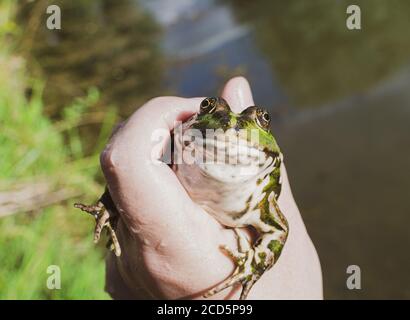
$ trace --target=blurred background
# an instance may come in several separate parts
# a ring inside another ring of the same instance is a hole
[[[330,1],[210,0],[125,0],[21,1],[1,0],[0,5],[0,299],[110,299],[104,291],[104,245],[93,246],[92,240],[93,218],[72,208],[74,201],[94,202],[103,191],[104,183],[99,167],[98,156],[115,124],[129,115],[151,97],[164,95],[197,96],[217,95],[226,80],[235,75],[247,76],[253,89],[255,102],[269,109],[274,117],[272,128],[284,152],[293,192],[309,232],[318,251],[323,269],[325,299],[410,299],[410,199],[410,37],[410,2],[405,0]],[[346,7],[351,4],[359,5],[362,13],[362,30],[346,29]],[[361,268],[362,290],[348,290],[346,286],[348,265],[357,265]],[[60,6],[62,14],[61,30],[48,30],[46,8],[52,4]],[[61,266],[61,290],[49,290],[46,286],[48,265]]]

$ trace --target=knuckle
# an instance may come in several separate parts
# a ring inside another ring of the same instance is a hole
[[[116,164],[114,154],[115,154],[114,149],[114,145],[110,143],[109,143],[100,154],[100,165],[104,172],[106,172],[110,171],[116,167]]]

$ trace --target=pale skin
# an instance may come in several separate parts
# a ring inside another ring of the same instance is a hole
[[[151,140],[152,133],[159,129],[172,130],[177,120],[184,120],[197,111],[203,98],[158,97],[149,101],[135,112],[128,120],[117,129],[101,155],[101,165],[112,197],[121,217],[116,230],[123,254],[117,258],[112,252],[107,258],[106,289],[113,298],[128,299],[176,299],[180,298],[203,299],[202,295],[209,289],[226,279],[234,271],[235,265],[232,260],[220,247],[226,245],[233,248],[237,247],[237,240],[234,232],[224,227],[192,201],[169,166],[152,160],[153,146],[159,143]],[[289,236],[280,258],[273,268],[267,271],[251,290],[247,299],[323,299],[321,270],[317,253],[308,235],[300,213],[292,195],[285,167],[282,163],[283,187],[278,203],[289,224]],[[254,104],[250,87],[246,79],[237,76],[226,83],[221,96],[227,100],[234,112],[238,112]],[[238,299],[241,291],[240,286],[236,285],[207,299]],[[162,152],[157,152],[154,157],[159,159]]]

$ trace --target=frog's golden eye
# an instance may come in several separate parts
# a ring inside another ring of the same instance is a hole
[[[207,98],[202,101],[200,105],[200,112],[203,113],[211,113],[215,110],[216,106],[216,99],[212,97],[211,98]]]
[[[270,123],[270,116],[268,112],[264,110],[259,110],[259,112],[257,112],[256,121],[258,125],[264,129],[269,129]]]

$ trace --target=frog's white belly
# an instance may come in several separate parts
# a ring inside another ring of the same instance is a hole
[[[263,190],[270,178],[269,173],[274,169],[274,159],[268,156],[261,150],[254,149],[246,151],[253,153],[253,157],[242,157],[239,163],[199,163],[188,164],[184,163],[173,166],[176,174],[192,199],[214,217],[222,224],[231,227],[238,227],[247,225],[247,222],[251,215],[256,211],[255,208],[262,199],[264,195]],[[255,152],[259,153],[256,162]]]

